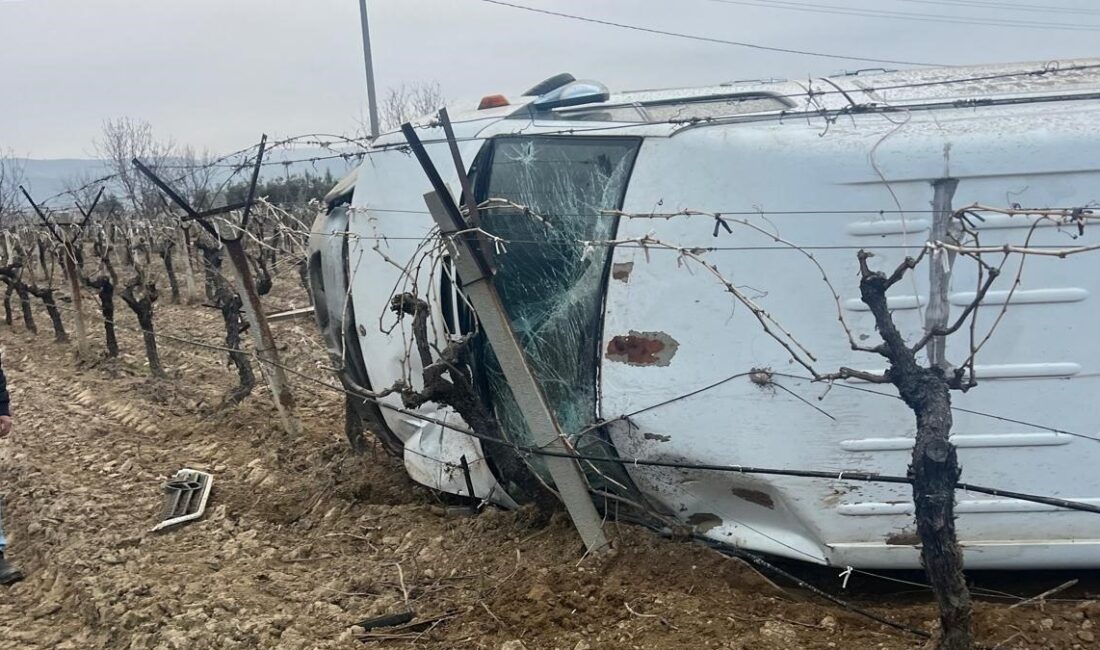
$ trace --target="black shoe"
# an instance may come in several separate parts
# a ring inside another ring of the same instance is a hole
[[[5,560],[3,554],[0,552],[0,585],[4,586],[13,584],[24,579],[24,574],[16,567]]]

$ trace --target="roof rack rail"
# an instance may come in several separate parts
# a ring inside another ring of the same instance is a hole
[[[881,67],[871,67],[869,68],[863,68],[851,71],[845,70],[833,76],[859,76],[863,74],[872,73],[876,74],[898,72],[898,70],[896,69]]]
[[[718,84],[723,87],[734,86],[734,85],[756,83],[762,84],[781,83],[789,80],[785,78],[770,77],[768,78],[740,79]]]

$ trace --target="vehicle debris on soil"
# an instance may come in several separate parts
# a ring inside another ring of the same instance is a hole
[[[152,532],[161,531],[198,520],[203,516],[213,485],[213,477],[209,473],[191,469],[181,469],[167,481],[164,487],[164,501],[160,522],[152,528]]]

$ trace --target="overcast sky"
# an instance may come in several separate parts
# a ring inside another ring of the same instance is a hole
[[[150,121],[161,134],[195,145],[225,152],[254,142],[262,131],[277,136],[318,131],[353,132],[366,104],[357,0],[0,0],[0,147],[37,158],[89,156],[103,120],[124,115]],[[687,40],[534,13],[475,0],[368,0],[379,92],[402,83],[438,81],[449,100],[472,101],[489,92],[516,95],[546,76],[563,71],[602,81],[614,89],[699,85],[747,78],[815,76],[875,65]],[[1100,25],[1100,4],[1088,0],[513,0],[517,4],[592,18],[719,39],[864,57],[955,64],[1079,57],[1098,54],[1095,44]],[[936,22],[951,16],[974,24]]]

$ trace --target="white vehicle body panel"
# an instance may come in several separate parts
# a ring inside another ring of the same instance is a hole
[[[877,149],[874,162],[888,183],[877,177],[866,151],[896,128],[879,118],[859,117],[855,125],[841,121],[825,139],[816,124],[700,128],[666,140],[647,140],[638,158],[624,211],[648,212],[659,202],[663,211],[686,209],[732,213],[812,250],[841,295],[845,318],[859,339],[877,342],[873,318],[859,300],[857,248],[874,251],[876,268],[891,269],[907,254],[916,254],[928,237],[934,178],[959,178],[953,205],[1088,205],[1100,198],[1100,171],[1081,138],[1100,147],[1100,104],[1061,108],[1027,106],[998,109],[1006,115],[978,120],[918,114]],[[622,456],[696,462],[905,475],[916,425],[911,411],[886,387],[851,382],[828,391],[806,379],[807,374],[718,283],[671,251],[617,248],[613,263],[632,266],[628,280],[609,282],[603,343],[630,331],[665,333],[680,344],[667,366],[649,367],[604,361],[601,376],[603,418],[644,408],[752,368],[772,368],[779,384],[813,405],[809,406],[782,390],[763,390],[745,378],[631,419],[635,428],[617,427],[612,439]],[[803,559],[861,566],[917,566],[909,486],[707,473],[639,468],[630,470],[640,488],[686,515],[706,513],[722,520],[706,533],[738,545]],[[1088,332],[1099,313],[1094,297],[1100,290],[1095,259],[1030,258],[1008,315],[980,356],[979,388],[953,396],[954,406],[1071,432],[1098,433],[1096,414],[1085,407],[1100,388],[1100,345]],[[829,290],[809,259],[746,227],[712,238],[711,223],[683,219],[620,221],[619,240],[648,235],[686,247],[736,246],[704,255],[732,281],[762,295],[757,301],[819,358],[817,368],[854,367],[882,371],[878,357],[850,351]],[[1100,442],[956,410],[953,429],[966,482],[1099,503]],[[1026,560],[1044,566],[1100,563],[1100,522],[1092,515],[1006,499],[959,493],[958,524],[968,566],[1010,567]],[[920,304],[927,304],[927,271],[922,268],[892,290],[896,319],[911,341],[924,331]],[[1021,241],[1029,219],[990,217],[980,228],[985,246]],[[1013,258],[980,312],[978,323],[988,329],[1003,304],[1021,258]],[[957,311],[974,297],[976,265],[962,260],[955,267],[949,298]],[[1052,228],[1040,228],[1032,243],[1063,246],[1095,243],[1095,232],[1075,240]],[[966,334],[948,339],[948,358],[959,362],[969,354]],[[905,214],[874,215],[875,210],[897,210],[894,197]],[[680,174],[687,159],[694,173]]]
[[[477,119],[454,118],[462,157],[468,166],[493,137],[514,134],[641,139],[621,207],[626,213],[705,211],[743,219],[798,245],[821,262],[840,297],[842,315],[860,340],[877,343],[873,318],[859,299],[857,249],[871,250],[873,267],[885,269],[918,252],[930,236],[933,181],[958,179],[951,205],[1094,206],[1100,198],[1100,99],[994,106],[951,106],[956,97],[1000,98],[1099,92],[1097,71],[979,81],[957,86],[894,87],[960,77],[993,77],[1029,65],[919,71],[833,80],[856,101],[890,102],[891,112],[816,113],[850,105],[841,93],[824,95],[800,117],[748,116],[694,123],[620,124],[503,118],[516,107],[480,112]],[[596,419],[630,418],[608,426],[608,436],[620,458],[849,472],[907,473],[915,419],[891,387],[848,381],[825,391],[706,270],[674,252],[654,247],[613,247],[603,297]],[[953,395],[954,433],[965,482],[1100,504],[1100,440],[1100,419],[1088,406],[1100,391],[1100,338],[1090,335],[1099,315],[1100,257],[1085,254],[1064,259],[1029,256],[1005,318],[978,358],[978,388]],[[842,566],[919,567],[909,486],[634,466],[623,466],[644,498],[713,540],[790,558]],[[400,134],[382,137],[360,170],[353,201],[346,266],[360,345],[374,389],[421,378],[407,325],[387,309],[391,296],[416,288],[439,312],[439,260],[422,248],[434,226],[421,197],[431,188],[415,158],[399,148]],[[649,237],[692,249],[755,299],[817,357],[815,368],[826,373],[843,366],[882,371],[881,358],[850,350],[829,288],[804,254],[732,221],[733,232],[716,231],[713,217],[676,217],[668,219],[619,218],[615,240]],[[957,494],[958,529],[968,568],[1100,567],[1100,516],[963,492]],[[411,415],[383,409],[385,424],[405,443],[405,463],[415,481],[458,495],[469,491],[456,463],[465,455],[478,497],[514,506],[485,460],[480,441]],[[897,324],[911,341],[922,334],[928,295],[927,264],[891,290]],[[770,92],[792,97],[790,112],[808,107],[800,84],[750,84],[688,91],[655,91],[611,98],[610,104],[743,92]],[[629,362],[603,351],[623,335],[674,341],[659,362]],[[990,216],[977,224],[984,245],[1022,242],[1032,222],[1024,217]],[[990,328],[1005,303],[1022,257],[1014,257],[978,311],[979,337]],[[976,295],[976,265],[964,260],[955,263],[948,299],[954,316]],[[445,181],[459,187],[441,129],[424,127],[420,133]],[[1095,229],[1079,234],[1039,226],[1031,245],[1076,246],[1100,242]],[[968,356],[969,336],[949,337],[947,359],[957,362]],[[746,376],[757,367],[771,370],[779,387],[761,387]],[[461,423],[448,407],[422,409],[426,417]],[[693,397],[675,398],[733,376],[738,376]]]
[[[362,165],[354,196],[362,198],[353,203],[347,262],[361,349],[365,351],[372,385],[379,389],[391,386],[398,381],[407,381],[417,388],[422,388],[422,368],[416,355],[408,353],[412,341],[407,319],[400,319],[388,309],[390,299],[398,293],[413,292],[430,296],[429,303],[438,310],[438,281],[434,284],[430,257],[421,271],[416,270],[417,252],[434,227],[423,206],[423,174],[414,157],[399,154],[383,155],[385,164],[377,164],[373,155]],[[411,477],[418,482],[449,493],[486,499],[506,507],[517,507],[515,501],[503,490],[487,466],[478,441],[434,422],[389,409],[381,409],[386,426],[404,442],[404,460]],[[464,428],[468,427],[450,408],[426,408],[419,411],[422,415]],[[453,170],[446,148],[435,147],[439,168]],[[470,496],[460,461],[465,456],[474,490]],[[473,142],[463,144],[464,155],[472,159],[481,143]],[[403,407],[399,395],[390,395],[382,400],[395,407]]]

